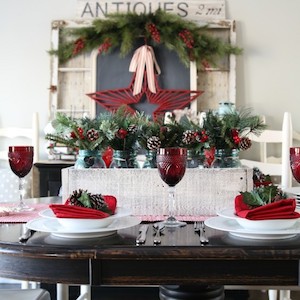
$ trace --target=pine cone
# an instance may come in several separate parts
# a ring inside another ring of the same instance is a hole
[[[100,194],[91,194],[89,195],[90,197],[91,205],[93,209],[104,211],[107,211],[108,207],[102,195]]]
[[[88,140],[93,141],[97,140],[99,138],[99,134],[98,131],[96,131],[93,127],[91,130],[90,128],[87,132],[87,136]]]
[[[243,137],[240,142],[239,144],[239,148],[242,150],[246,150],[250,148],[252,144],[251,140],[248,138],[247,137]]]
[[[188,145],[195,141],[195,135],[193,131],[191,130],[187,130],[183,132],[182,142]]]
[[[109,212],[108,206],[103,197],[101,194],[92,194],[88,192],[87,193],[87,190],[78,189],[80,190],[75,190],[69,198],[69,204],[72,205],[82,207],[87,207],[93,209],[94,209],[105,212]],[[85,206],[84,202],[85,203],[87,204]]]
[[[147,148],[150,150],[155,150],[159,148],[161,144],[161,142],[159,138],[160,137],[155,136],[151,136],[151,137],[147,139]]]
[[[70,204],[76,206],[84,207],[84,205],[78,200],[82,195],[83,191],[84,190],[80,189],[77,191],[78,190],[73,191],[72,195],[70,195],[69,200]]]
[[[134,124],[132,124],[128,126],[128,129],[127,129],[129,133],[136,133],[137,131],[137,126]]]

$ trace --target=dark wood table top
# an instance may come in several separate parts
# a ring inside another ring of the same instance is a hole
[[[10,278],[32,280],[53,283],[59,282],[63,283],[104,285],[184,284],[191,285],[196,284],[247,285],[283,285],[290,286],[299,284],[300,237],[278,240],[253,240],[234,237],[224,232],[207,228],[206,232],[210,242],[204,246],[200,245],[199,236],[194,232],[193,223],[181,228],[170,229],[166,228],[160,246],[153,246],[153,229],[150,223],[145,245],[136,246],[135,240],[138,233],[139,225],[126,229],[120,230],[115,234],[101,238],[73,239],[59,238],[43,232],[36,232],[26,244],[19,243],[18,239],[23,230],[24,224],[0,224],[0,276]]]

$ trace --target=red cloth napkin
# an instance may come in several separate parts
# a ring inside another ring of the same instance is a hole
[[[296,211],[295,213],[296,203],[295,199],[284,199],[262,206],[256,208],[250,209],[248,205],[243,202],[243,195],[238,195],[235,199],[235,208],[236,214],[240,217],[245,218],[251,220],[258,220],[281,219],[286,219],[299,218],[300,214]]]
[[[72,205],[69,204],[69,200],[68,200],[63,204],[50,204],[49,206],[57,217],[60,218],[73,218],[94,219],[99,219],[107,217],[111,215],[105,212],[94,209]],[[113,196],[108,195],[104,195],[103,197],[108,206],[109,210],[114,214],[115,213],[117,201],[115,197]]]

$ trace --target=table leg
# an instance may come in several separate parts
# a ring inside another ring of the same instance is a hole
[[[186,299],[193,300],[191,299],[212,300],[224,300],[225,296],[224,295],[224,286],[210,286],[206,285],[200,286],[194,286],[174,285],[168,285],[164,286],[159,286],[159,294],[160,300],[182,300]]]

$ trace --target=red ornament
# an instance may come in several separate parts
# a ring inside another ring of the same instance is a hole
[[[103,159],[105,163],[107,168],[109,167],[112,161],[113,157],[113,149],[111,147],[107,147],[103,153],[102,155],[102,159]]]
[[[206,149],[204,149],[205,161],[205,166],[207,167],[211,167],[212,164],[214,160],[215,156],[215,149],[213,146],[212,148]]]

